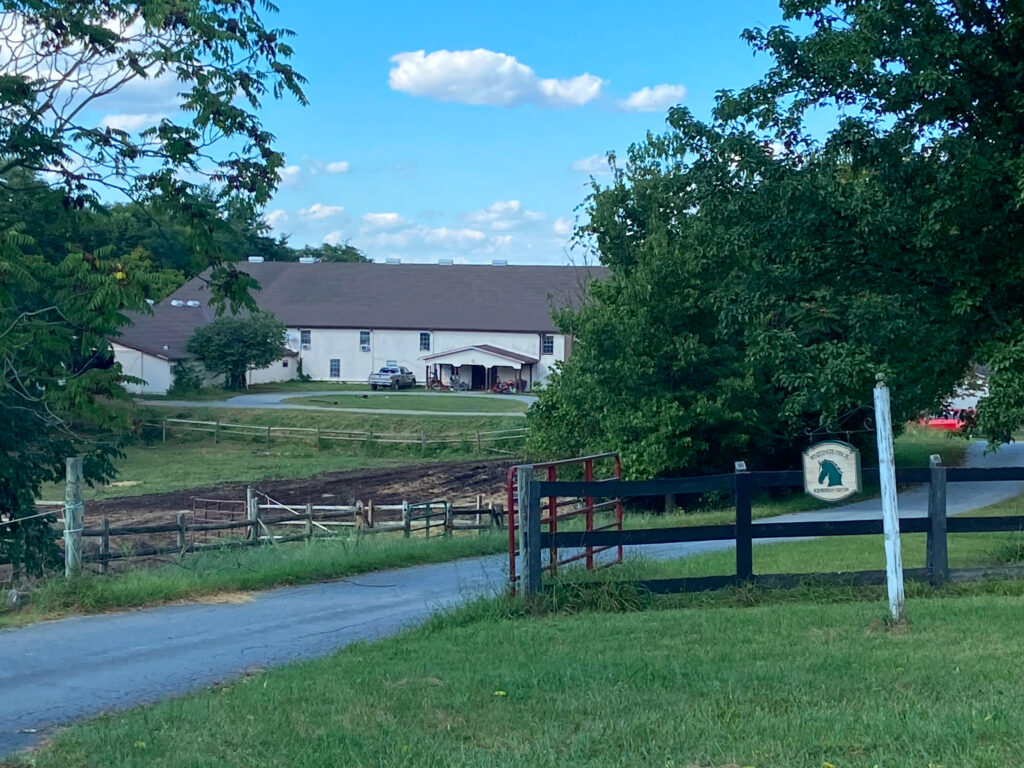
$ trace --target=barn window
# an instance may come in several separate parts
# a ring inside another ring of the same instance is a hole
[[[307,350],[311,349],[311,330],[300,330],[300,342],[302,350]]]
[[[330,378],[340,378],[340,359],[330,359],[329,366],[329,374]]]
[[[370,331],[366,331],[360,331],[359,341],[360,345],[360,350],[364,352],[370,352]]]
[[[542,355],[554,355],[554,336],[546,334],[542,336]]]
[[[421,332],[419,335],[419,347],[420,351],[430,351],[431,347],[431,334],[428,332]]]

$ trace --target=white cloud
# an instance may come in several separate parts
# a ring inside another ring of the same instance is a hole
[[[472,212],[465,215],[467,222],[480,226],[489,226],[492,231],[505,231],[517,228],[529,223],[539,221],[545,218],[543,213],[527,210],[519,200],[508,200],[504,201],[496,201],[485,209]]]
[[[348,161],[335,161],[327,164],[324,169],[327,174],[341,174],[348,173],[350,169],[350,165]]]
[[[541,78],[528,66],[519,62],[513,56],[484,49],[458,51],[438,50],[428,54],[423,50],[399,53],[391,58],[392,66],[389,75],[389,85],[392,90],[441,101],[508,107],[532,104],[542,107],[579,107],[600,96],[604,81],[600,78],[586,73],[575,77],[563,79]]]
[[[344,208],[340,206],[330,206],[319,203],[315,203],[308,208],[299,210],[299,214],[302,218],[310,220],[321,220],[336,217],[344,213]]]
[[[280,182],[281,186],[291,186],[297,183],[301,174],[301,167],[293,165],[291,166],[286,166],[279,171],[281,181]]]
[[[567,236],[571,234],[573,230],[573,225],[570,220],[559,216],[553,223],[553,230],[556,235]]]
[[[342,232],[339,230],[334,230],[323,237],[322,242],[329,245],[338,245],[344,240]]]
[[[422,228],[422,238],[428,243],[446,245],[463,245],[473,243],[479,243],[487,239],[484,232],[470,228],[454,229],[443,227],[431,228]]]
[[[264,218],[268,225],[272,227],[282,224],[288,221],[288,216],[287,212],[281,209],[276,209],[266,213]]]
[[[381,213],[369,213],[365,214],[361,217],[366,229],[371,230],[394,229],[398,227],[407,226],[409,222],[404,219],[400,214],[392,212],[383,212]]]
[[[151,127],[166,117],[166,113],[140,113],[136,114],[108,114],[100,120],[100,127],[132,132]]]
[[[665,110],[683,100],[686,95],[686,89],[683,85],[661,84],[651,87],[645,87],[632,93],[624,100],[618,102],[620,108],[629,112],[653,112]]]
[[[575,161],[571,166],[571,170],[594,176],[597,175],[610,175],[611,171],[609,167],[607,157],[603,155],[597,155],[595,154]]]

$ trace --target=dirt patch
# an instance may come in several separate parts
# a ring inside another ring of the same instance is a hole
[[[437,499],[467,502],[479,494],[488,502],[503,503],[506,475],[511,463],[506,460],[422,464],[400,467],[325,473],[302,479],[271,480],[254,483],[254,487],[281,503],[293,505],[316,504],[349,504],[358,501],[386,504]],[[169,522],[169,514],[192,509],[194,497],[229,500],[245,500],[246,483],[225,483],[217,485],[159,494],[150,494],[86,502],[87,525],[96,525],[103,516],[109,518],[112,524]]]

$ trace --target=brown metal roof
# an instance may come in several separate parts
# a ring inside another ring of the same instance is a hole
[[[437,265],[266,262],[261,263],[242,262],[239,269],[252,275],[262,286],[255,296],[259,308],[272,312],[289,327],[482,331],[546,333],[557,332],[550,315],[554,308],[579,305],[587,281],[604,277],[606,271],[600,267]],[[185,345],[195,328],[212,320],[213,312],[206,306],[210,295],[203,280],[196,277],[155,308],[153,316],[133,316],[134,325],[125,329],[117,342],[147,352],[179,359],[185,355]],[[202,307],[172,307],[171,300],[200,301]]]

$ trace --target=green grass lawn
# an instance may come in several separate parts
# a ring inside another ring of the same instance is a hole
[[[245,394],[292,392],[317,392],[328,391],[351,392],[370,392],[369,386],[366,382],[356,383],[332,381],[286,381],[264,384],[255,384],[244,390],[228,390],[221,387],[204,387],[195,393],[166,395],[148,394],[137,395],[140,399],[151,400],[188,400],[192,401],[221,400]]]
[[[389,394],[378,394],[364,398],[358,394],[341,394],[328,397],[300,397],[290,398],[284,402],[291,404],[336,408],[353,408],[391,410],[396,409],[426,411],[461,412],[524,413],[528,404],[518,400],[468,395],[455,395],[436,393],[406,394],[399,393],[393,396]]]
[[[552,766],[827,768],[1001,768],[1020,764],[1024,709],[1019,705],[1024,669],[1018,662],[1024,619],[1020,597],[980,595],[914,600],[908,628],[892,632],[883,624],[881,602],[814,603],[504,619],[492,611],[463,611],[396,638],[351,647],[325,659],[254,674],[225,686],[68,728],[24,760],[37,768],[114,765],[125,768],[437,766]]]
[[[483,534],[467,532],[446,536],[404,538],[400,533],[361,535],[346,533],[337,537],[254,548],[234,548],[186,556],[180,563],[156,567],[142,567],[111,576],[85,574],[70,582],[58,577],[42,581],[33,588],[30,604],[22,611],[0,615],[0,627],[23,625],[40,619],[75,613],[92,613],[194,598],[227,592],[249,591],[335,579],[355,574],[507,551],[507,532],[487,529]]]

